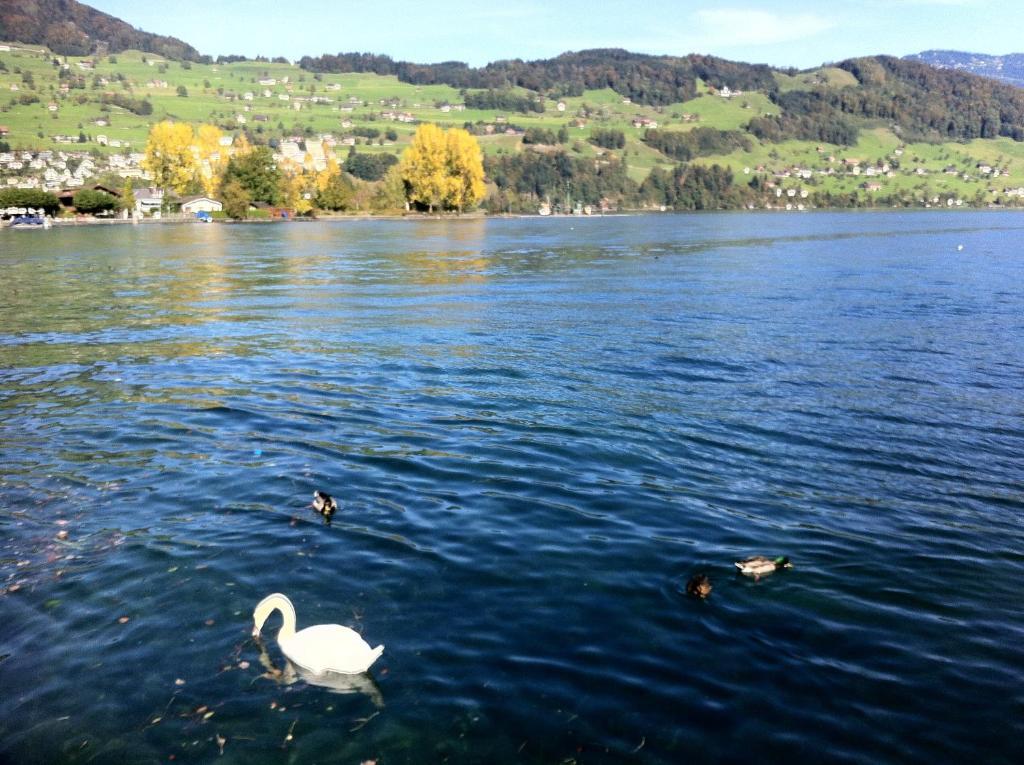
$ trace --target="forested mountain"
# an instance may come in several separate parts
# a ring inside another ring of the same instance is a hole
[[[956,70],[1000,80],[1024,88],[1024,54],[1010,54],[1001,56],[948,50],[930,50],[904,57],[905,59],[921,61],[937,68]]]
[[[919,62],[906,61],[886,56],[852,60],[840,65],[856,76],[865,92],[863,97],[844,103],[842,98],[835,99],[844,110],[868,117],[891,118],[901,127],[906,137],[929,141],[962,140],[1007,136],[1016,141],[1024,141],[1024,91],[989,79],[956,71],[940,70]]]
[[[848,60],[837,65],[855,76],[859,86],[838,88],[819,86],[807,91],[792,91],[773,95],[773,100],[782,108],[779,116],[753,118],[749,126],[750,132],[761,139],[775,141],[797,138],[849,145],[857,139],[858,127],[855,118],[885,121],[903,140],[931,142],[957,141],[1004,136],[1024,142],[1024,90],[989,79],[956,71],[937,69],[921,62],[879,56]]]
[[[463,89],[488,89],[491,101],[515,87],[534,91],[540,96],[560,97],[580,95],[584,90],[609,88],[638,104],[659,106],[695,98],[698,79],[710,87],[763,92],[782,108],[777,117],[753,116],[748,129],[759,138],[772,141],[794,138],[849,145],[857,139],[857,118],[889,121],[906,140],[942,141],[1005,136],[1024,141],[1024,92],[1008,85],[959,71],[937,69],[924,63],[884,56],[848,60],[837,65],[855,76],[859,86],[837,87],[823,83],[810,89],[781,92],[771,67],[727,61],[711,56],[666,57],[636,54],[616,49],[598,49],[564,54],[551,60],[498,62],[474,69],[460,62],[424,65],[395,61],[386,56],[353,53],[302,58],[300,66],[314,72],[367,72],[394,75],[401,81],[416,84],[444,84]],[[481,97],[470,92],[467,102]]]
[[[693,55],[682,57],[656,56],[633,53],[619,49],[594,49],[567,53],[552,59],[531,61],[513,60],[494,62],[479,68],[471,68],[459,61],[436,64],[414,64],[372,54],[348,53],[303,58],[298,62],[302,68],[315,72],[368,72],[397,76],[400,81],[416,84],[445,84],[459,88],[494,89],[523,88],[554,97],[578,96],[588,89],[610,88],[639,104],[662,105],[689,100],[696,95],[696,80],[700,79],[714,87],[728,86],[734,89],[769,90],[776,88],[771,67],[733,62],[711,56]]]
[[[191,46],[175,38],[152,34],[136,29],[125,22],[74,0],[0,0],[0,40],[44,45],[57,54],[82,56],[99,51],[116,52],[131,49],[158,54],[176,60],[199,60],[199,53]]]

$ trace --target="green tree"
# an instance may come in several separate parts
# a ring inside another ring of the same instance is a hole
[[[275,163],[272,152],[267,146],[257,146],[246,154],[233,156],[228,162],[222,178],[222,190],[233,182],[237,182],[247,193],[251,202],[263,202],[274,205],[280,204],[283,198],[282,185],[282,173]]]
[[[60,203],[56,195],[36,189],[26,189],[9,188],[0,190],[0,208],[15,207],[42,209],[48,214],[52,215],[56,213],[60,207]]]
[[[248,211],[252,200],[248,192],[238,180],[231,180],[223,185],[220,194],[225,214],[229,217],[236,220],[244,220],[248,215]]]
[[[350,174],[363,180],[372,181],[380,180],[391,166],[397,163],[398,159],[395,155],[388,153],[374,154],[353,152],[349,154],[343,166],[344,170]]]
[[[395,211],[404,209],[408,196],[408,190],[399,166],[395,165],[389,169],[380,183],[379,183],[372,199],[372,208],[379,211]]]
[[[119,208],[122,210],[126,210],[130,211],[134,209],[135,205],[135,199],[131,179],[129,178],[125,178],[123,187],[121,193],[121,197],[119,201]]]
[[[321,209],[335,211],[342,211],[350,209],[353,205],[354,189],[351,182],[341,172],[332,174],[324,187],[317,193],[316,204]]]
[[[623,131],[611,129],[602,129],[598,128],[593,130],[591,135],[589,141],[599,147],[609,149],[622,149],[625,145],[625,136]]]
[[[78,212],[89,214],[95,214],[112,210],[117,206],[117,199],[112,195],[104,191],[88,189],[81,189],[74,194],[73,201],[74,206]]]

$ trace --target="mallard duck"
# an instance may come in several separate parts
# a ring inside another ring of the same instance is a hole
[[[686,585],[686,594],[703,599],[707,598],[713,589],[709,578],[705,573],[700,573],[691,577]]]
[[[324,492],[318,490],[314,492],[312,505],[315,510],[329,520],[337,508],[337,503],[330,495]]]
[[[761,577],[783,568],[792,568],[793,566],[788,557],[780,556],[773,559],[766,556],[754,556],[734,564],[741,573],[748,576],[752,576],[757,580]]]
[[[262,626],[273,611],[280,610],[283,617],[283,624],[276,637],[284,655],[298,667],[316,675],[327,673],[357,674],[366,672],[383,652],[383,645],[372,648],[353,629],[335,624],[316,625],[297,631],[295,610],[290,600],[284,594],[274,593],[261,600],[254,611],[253,637],[258,639]]]

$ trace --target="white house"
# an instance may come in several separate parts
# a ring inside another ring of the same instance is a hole
[[[181,204],[181,211],[186,214],[190,215],[194,215],[199,212],[219,212],[223,210],[223,205],[221,202],[205,196],[198,196],[196,197],[189,197]]]
[[[137,189],[134,192],[136,212],[141,215],[159,213],[164,199],[164,193],[162,189],[156,188]]]

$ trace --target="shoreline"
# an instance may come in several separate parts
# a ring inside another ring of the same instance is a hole
[[[1024,212],[1024,207],[989,206],[985,207],[901,207],[885,208],[833,207],[808,210],[763,209],[675,210],[632,210],[590,215],[545,215],[522,213],[502,213],[498,214],[476,213],[459,215],[449,214],[372,214],[330,215],[314,217],[299,217],[286,220],[276,219],[215,220],[206,222],[196,218],[166,218],[133,220],[118,218],[49,218],[51,227],[102,226],[115,225],[206,225],[210,223],[225,225],[243,225],[304,224],[352,221],[410,221],[408,222],[519,219],[556,220],[579,220],[666,215],[697,215],[727,213],[740,214],[794,214],[847,212],[854,213],[931,212]],[[0,228],[22,230],[44,229],[43,226],[15,226],[5,222]]]

